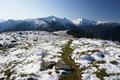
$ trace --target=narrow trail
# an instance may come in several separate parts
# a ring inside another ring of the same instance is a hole
[[[73,50],[70,46],[72,44],[72,40],[69,40],[68,42],[62,50],[63,50],[62,56],[61,57],[64,62],[72,67],[73,71],[71,74],[65,75],[60,78],[60,80],[82,80],[81,77],[79,66],[78,64],[77,66],[73,59],[71,59],[70,54],[72,54]]]

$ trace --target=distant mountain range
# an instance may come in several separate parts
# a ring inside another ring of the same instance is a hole
[[[67,33],[73,35],[75,37],[82,37],[93,38],[97,38],[111,40],[115,40],[120,41],[120,23],[112,22],[107,22],[95,21],[90,19],[86,19],[82,18],[76,19],[72,21],[67,19],[68,18],[63,18],[63,19],[53,16],[49,16],[49,17],[33,19],[19,20],[14,20],[10,19],[8,20],[4,20],[0,19],[0,32],[13,31],[21,31],[38,30],[50,31],[51,32],[56,31],[67,30]]]

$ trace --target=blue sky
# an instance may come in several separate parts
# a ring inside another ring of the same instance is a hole
[[[44,17],[52,15],[63,18],[63,17],[67,17],[69,19],[79,18],[81,17],[85,18],[89,18],[97,20],[117,21],[120,22],[120,0],[0,0],[0,19],[20,19],[33,18]]]

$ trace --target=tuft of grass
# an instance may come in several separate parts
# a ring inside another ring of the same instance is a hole
[[[98,69],[98,65],[96,64],[92,64],[92,66]]]
[[[103,64],[107,62],[104,61],[94,61],[93,64]]]
[[[104,77],[109,77],[109,74],[107,74],[106,69],[99,69],[99,65],[97,64],[103,64],[107,62],[104,61],[94,61],[92,64],[92,66],[97,68],[97,71],[93,74],[97,74],[96,75],[100,80],[104,80]]]
[[[95,49],[97,50],[91,50],[83,51],[82,50],[81,55],[86,54],[90,53],[89,52],[93,53],[101,51],[99,50]]]
[[[109,77],[109,74],[107,74],[106,69],[97,69],[99,70],[95,72],[96,76],[101,80],[104,80],[104,77]]]
[[[22,77],[27,77],[28,74],[23,74],[25,73],[18,75]]]
[[[10,80],[11,75],[15,72],[10,70],[12,69],[8,69],[4,72],[5,74],[6,77],[7,75],[6,80]]]
[[[110,63],[114,65],[118,65],[118,62],[114,60],[110,62]]]
[[[95,66],[98,70],[99,66],[98,64],[103,64],[107,62],[104,61],[95,61],[91,63],[94,68]]]

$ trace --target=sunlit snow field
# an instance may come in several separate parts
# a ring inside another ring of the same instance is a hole
[[[109,41],[103,40],[89,39],[83,38],[77,39],[67,35],[62,32],[56,32],[52,33],[43,31],[27,31],[23,32],[9,32],[1,33],[0,36],[0,80],[59,80],[62,74],[62,73],[66,71],[61,69],[63,68],[57,69],[56,67],[57,63],[61,62],[62,61],[61,56],[62,49],[68,41],[68,40],[73,39],[72,43],[70,47],[74,49],[70,56],[72,60],[73,58],[75,62],[75,64],[80,66],[79,68],[81,72],[82,80],[119,80],[120,78],[120,44],[116,42]]]

